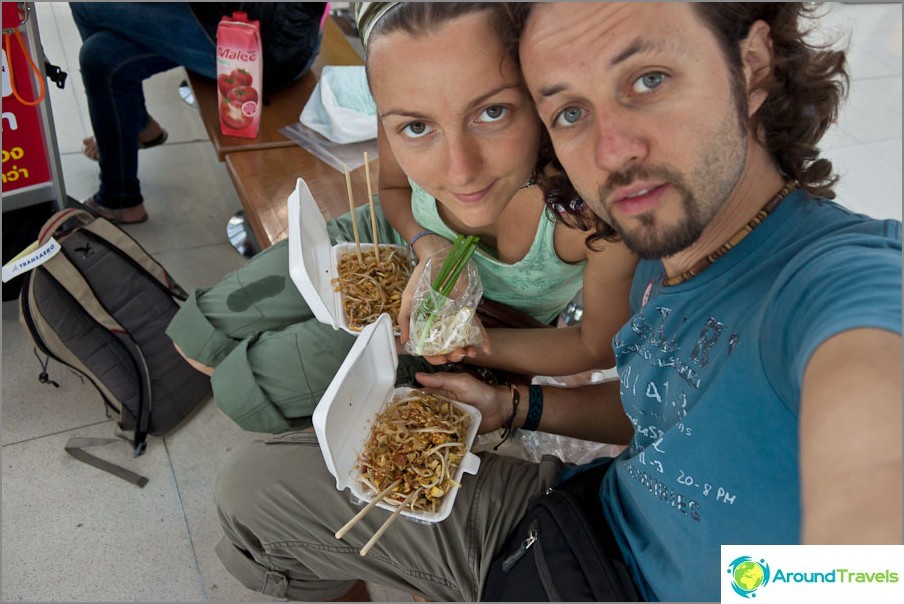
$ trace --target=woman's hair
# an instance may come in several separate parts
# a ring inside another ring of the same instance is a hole
[[[710,3],[693,3],[693,7],[717,39],[740,90],[744,90],[740,44],[747,36],[753,23],[760,19],[769,25],[773,49],[772,75],[756,84],[767,93],[766,100],[751,118],[752,130],[760,143],[771,153],[784,176],[797,180],[803,188],[814,195],[834,199],[833,187],[838,179],[829,160],[819,157],[818,142],[838,116],[840,104],[846,95],[849,82],[844,51],[831,49],[833,41],[820,45],[806,39],[813,29],[803,27],[803,18],[813,18],[818,7],[799,3],[774,3],[738,2]],[[587,239],[588,247],[601,239],[613,241],[614,229],[588,210],[565,175],[545,179],[543,186],[548,188],[547,202],[572,226],[597,231]],[[518,42],[531,7],[529,3],[509,3],[507,14],[511,20],[504,39],[507,52],[517,60]],[[746,96],[738,101],[746,112]]]
[[[481,11],[488,11],[490,24],[502,40],[510,21],[504,4],[489,2],[396,2],[394,3],[359,3],[366,6],[358,11],[358,28],[365,50],[365,63],[367,63],[368,48],[373,40],[381,35],[402,31],[414,37],[430,34],[449,21],[465,15]]]

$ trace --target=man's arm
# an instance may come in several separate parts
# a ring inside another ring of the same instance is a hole
[[[856,329],[831,337],[815,351],[805,371],[801,403],[800,436],[801,491],[803,500],[802,542],[826,544],[902,543],[902,339],[900,335],[877,329]]]
[[[572,388],[559,388],[551,386],[543,386],[543,410],[538,429],[548,433],[611,444],[628,444],[634,432],[633,427],[623,410],[619,393],[620,381],[614,381]],[[511,392],[508,386],[489,386],[467,373],[416,373],[417,380],[429,391],[472,405],[481,411],[482,421],[478,433],[483,434],[501,428],[511,416],[513,404]],[[529,406],[529,385],[519,384],[520,402],[513,423],[513,427],[522,427],[527,417]]]

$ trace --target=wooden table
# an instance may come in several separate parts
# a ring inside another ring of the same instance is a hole
[[[254,139],[221,135],[220,130],[216,81],[188,72],[190,84],[206,130],[220,161],[224,161],[227,154],[236,151],[246,151],[293,146],[297,144],[278,131],[282,128],[298,121],[301,112],[316,84],[323,67],[327,65],[362,65],[362,59],[332,17],[328,17],[324,25],[321,48],[310,70],[301,78],[289,86],[265,97],[262,109],[259,135]]]
[[[294,190],[297,178],[303,177],[327,221],[347,213],[349,209],[347,189],[344,175],[297,145],[287,147],[228,153],[225,160],[227,169],[245,208],[245,217],[261,248],[265,248],[288,236],[287,199]],[[351,172],[353,198],[357,205],[367,204],[367,189],[364,166]],[[370,161],[371,185],[376,193],[379,159]]]

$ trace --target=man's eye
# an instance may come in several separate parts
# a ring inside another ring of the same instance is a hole
[[[583,110],[576,107],[568,107],[560,112],[553,120],[555,126],[564,127],[568,127],[572,126],[580,120],[583,116]]]
[[[403,127],[402,132],[404,135],[410,138],[419,138],[433,131],[432,128],[424,122],[412,122]]]
[[[660,86],[663,82],[666,76],[660,72],[652,72],[639,77],[633,84],[633,88],[634,92],[641,93],[650,91]]]
[[[479,122],[494,122],[500,120],[508,114],[509,110],[503,106],[493,105],[486,108],[480,115],[478,119]]]

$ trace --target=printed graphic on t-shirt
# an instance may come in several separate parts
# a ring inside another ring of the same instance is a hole
[[[700,473],[700,466],[682,467],[681,460],[687,457],[670,449],[693,450],[691,443],[701,428],[688,415],[707,386],[709,378],[732,354],[741,340],[736,332],[716,317],[699,318],[696,329],[688,317],[674,318],[672,308],[655,304],[656,300],[633,317],[629,325],[619,333],[614,342],[617,356],[631,361],[620,365],[621,396],[626,411],[637,432],[630,446],[626,468],[628,475],[648,490],[657,499],[692,520],[701,520],[701,500],[712,499],[730,506],[736,502],[735,488],[721,479]],[[678,328],[688,343],[682,346],[673,333]]]

